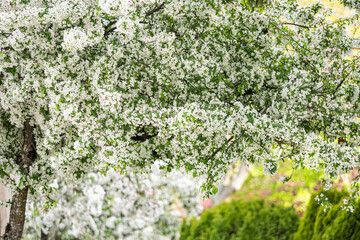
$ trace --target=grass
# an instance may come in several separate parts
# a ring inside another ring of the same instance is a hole
[[[320,180],[323,174],[314,170],[295,170],[293,173],[290,163],[284,163],[279,169],[278,173],[273,176],[268,176],[263,173],[262,168],[253,166],[251,167],[249,176],[240,190],[234,193],[230,198],[255,199],[262,199],[289,207],[290,206],[294,206],[298,214],[301,216],[306,209],[306,206],[312,194],[318,190],[321,185],[321,181]],[[282,176],[289,176],[292,174],[291,180],[287,183],[283,183],[278,180]]]

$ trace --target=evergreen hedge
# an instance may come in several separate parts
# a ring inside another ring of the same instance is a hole
[[[343,205],[343,198],[348,195],[345,191],[322,191],[312,196],[304,216],[302,219],[298,230],[294,236],[294,240],[336,240],[341,239],[352,240],[356,240],[360,239],[360,206],[359,201],[356,202],[355,209],[353,213],[341,209],[340,206]],[[325,212],[323,207],[315,201],[315,197],[322,192],[333,206]]]
[[[181,235],[180,240],[190,240],[194,239],[201,240],[240,240],[244,239],[248,240],[265,239],[288,240],[293,238],[293,234],[297,231],[300,219],[295,212],[294,208],[287,208],[280,205],[268,204],[264,201],[260,200],[252,201],[248,202],[240,200],[235,200],[228,203],[223,203],[204,212],[199,220],[193,219],[188,222],[184,221],[181,228]]]

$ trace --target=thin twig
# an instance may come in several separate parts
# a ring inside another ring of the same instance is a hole
[[[223,147],[223,145],[221,146],[217,149],[216,150],[211,156],[209,159],[210,159],[216,156],[216,155]],[[234,140],[234,136],[230,137],[226,142],[225,145],[227,145],[233,138]]]
[[[291,25],[300,27],[309,29],[312,28],[307,26],[294,23],[290,23],[286,22],[287,23],[282,23],[286,25]]]
[[[163,7],[165,4],[165,2],[161,3],[159,6],[156,4],[154,9],[151,10],[146,13],[145,17],[148,17],[154,13],[162,9],[163,9]]]

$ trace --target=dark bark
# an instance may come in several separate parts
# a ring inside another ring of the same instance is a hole
[[[12,202],[10,210],[10,219],[8,225],[7,225],[5,234],[4,239],[7,240],[20,240],[22,236],[24,226],[26,205],[28,192],[28,187],[25,187],[14,194],[12,198]]]
[[[156,4],[155,3],[155,8],[151,10],[146,13],[145,17],[148,17],[154,13],[162,9],[163,9],[163,8],[165,4],[165,2],[161,3],[160,5]]]
[[[21,240],[21,238],[23,233],[25,218],[26,205],[29,187],[26,185],[21,189],[17,190],[12,197],[12,201],[10,211],[10,219],[5,232],[4,236],[4,240]],[[18,157],[16,162],[19,166],[23,174],[24,175],[28,175],[30,167],[36,159],[36,145],[34,133],[34,127],[30,125],[29,120],[26,120],[24,124],[24,142],[21,151],[21,155]]]
[[[41,231],[41,240],[48,240],[49,235],[44,233],[45,232]]]

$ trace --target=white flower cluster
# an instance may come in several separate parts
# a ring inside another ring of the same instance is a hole
[[[350,211],[352,214],[355,210],[353,205],[348,203],[348,200],[344,198],[343,201],[343,205],[340,206],[340,208],[344,210],[349,211]]]
[[[65,49],[72,52],[79,50],[82,50],[90,44],[90,42],[89,38],[86,34],[85,32],[78,28],[73,28],[64,32],[64,41],[62,45],[64,49]]]
[[[54,195],[58,204],[47,212],[42,211],[41,203],[37,201],[28,204],[26,235],[27,239],[39,239],[41,231],[53,238],[70,239],[68,238],[87,239],[168,239],[178,238],[180,225],[183,217],[197,216],[202,210],[201,200],[198,184],[194,184],[193,180],[179,173],[173,173],[166,177],[160,176],[158,167],[154,167],[152,173],[141,175],[130,174],[126,176],[118,171],[110,170],[106,175],[89,173],[81,184],[68,184],[64,181],[59,181],[56,185],[57,191]]]

